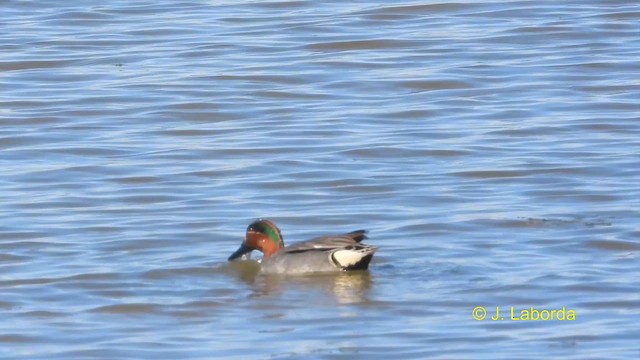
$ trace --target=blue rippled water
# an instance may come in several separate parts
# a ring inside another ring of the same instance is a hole
[[[640,102],[640,6],[634,1],[477,1],[473,2],[277,1],[23,1],[0,1],[0,216],[0,359],[389,359],[529,359],[628,359],[640,356]],[[254,269],[225,261],[238,246],[251,219],[268,216],[279,225],[287,243],[323,234],[367,228],[372,244],[380,247],[368,273],[288,278],[257,277]],[[516,321],[508,317],[511,306],[518,311],[574,310],[576,320]],[[475,321],[471,312],[482,305],[488,317]],[[496,306],[507,319],[492,321]]]

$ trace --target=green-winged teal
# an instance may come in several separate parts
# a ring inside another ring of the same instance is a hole
[[[316,272],[335,272],[353,270],[364,270],[368,268],[369,263],[378,248],[360,243],[364,239],[366,239],[365,230],[358,230],[346,234],[325,236],[298,243],[285,247],[281,233],[277,226],[271,221],[264,219],[259,219],[250,224],[247,229],[245,238],[239,249],[228,258],[229,262],[256,249],[264,254],[261,264],[261,272],[268,274],[300,274]]]

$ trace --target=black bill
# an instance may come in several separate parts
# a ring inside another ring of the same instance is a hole
[[[243,256],[244,255],[252,251],[252,249],[248,247],[243,243],[238,250],[233,253],[228,259],[228,261],[231,261]]]

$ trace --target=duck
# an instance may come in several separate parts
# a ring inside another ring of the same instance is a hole
[[[264,254],[260,264],[260,273],[267,274],[300,274],[338,272],[361,270],[367,270],[370,262],[378,248],[360,243],[367,238],[365,230],[357,230],[345,234],[321,236],[310,240],[297,243],[285,247],[282,235],[280,230],[273,221],[266,219],[259,219],[254,221],[247,227],[245,238],[239,248],[227,260],[232,261],[240,258],[254,250],[258,250]]]

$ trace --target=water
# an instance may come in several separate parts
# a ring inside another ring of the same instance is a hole
[[[66,2],[1,1],[0,64],[0,358],[13,359],[274,359],[505,358],[628,359],[640,356],[640,232],[638,228],[640,201],[640,6],[634,1],[483,1],[479,2],[265,1],[110,1]],[[372,245],[380,246],[369,272],[290,279],[260,277],[242,264],[226,264],[226,259],[239,245],[248,222],[257,217],[270,217],[281,227],[286,243],[334,232],[368,228]],[[513,321],[505,314],[514,309],[574,309],[575,321]],[[471,318],[475,306],[484,306],[490,316],[480,322]],[[507,320],[490,321],[498,305]]]

